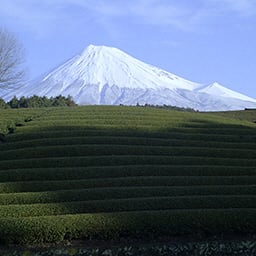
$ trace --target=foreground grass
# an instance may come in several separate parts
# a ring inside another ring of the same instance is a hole
[[[198,234],[205,236],[209,235],[240,234],[254,234],[256,230],[256,152],[256,125],[253,121],[256,111],[245,111],[233,113],[195,113],[179,112],[153,108],[129,107],[90,106],[86,107],[14,110],[3,110],[0,114],[0,131],[1,135],[0,156],[0,242],[7,244],[53,243],[81,239],[87,240],[94,239],[110,240],[119,237],[150,237]]]

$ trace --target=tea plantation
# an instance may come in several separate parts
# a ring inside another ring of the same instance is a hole
[[[76,239],[111,239],[117,237],[156,237],[160,235],[214,234],[254,234],[256,230],[256,125],[253,121],[256,117],[256,112],[250,112],[248,120],[232,118],[233,113],[189,113],[154,108],[114,106],[87,106],[83,107],[34,109],[18,109],[0,110],[0,242],[5,244],[14,243],[24,244],[54,242]],[[238,115],[247,115],[245,110]]]

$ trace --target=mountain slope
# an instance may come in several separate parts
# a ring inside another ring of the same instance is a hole
[[[90,45],[80,54],[75,56],[42,78],[17,90],[10,92],[3,96],[7,101],[15,95],[18,97],[35,95],[44,96],[71,95],[77,103],[82,105],[93,104],[119,105],[120,104],[133,105],[137,104],[172,105],[182,107],[188,107],[200,110],[226,110],[256,107],[256,100],[250,98],[232,91],[216,83],[209,85],[204,85],[192,82],[160,69],[142,62],[115,48],[103,46],[96,46]]]

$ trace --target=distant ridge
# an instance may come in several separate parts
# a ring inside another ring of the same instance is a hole
[[[128,105],[144,104],[159,105],[168,105],[180,107],[191,108],[202,111],[211,111],[234,110],[249,108],[256,108],[256,99],[251,98],[231,90],[215,82],[211,84],[207,85],[196,83],[185,79],[161,69],[147,64],[136,59],[116,48],[104,46],[98,46],[90,45],[80,54],[75,56],[46,75],[18,89],[5,93],[1,92],[0,96],[6,100],[10,100],[15,95],[18,97],[24,96],[28,97],[34,95],[52,97],[60,95],[66,96],[71,95],[77,104],[84,105],[89,105],[93,104],[102,105],[117,105],[121,104]]]

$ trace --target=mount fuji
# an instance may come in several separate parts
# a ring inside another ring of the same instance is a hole
[[[226,88],[216,82],[208,85],[201,84],[190,81],[156,67],[147,64],[134,58],[120,50],[112,47],[90,45],[80,54],[75,56],[46,75],[39,78],[28,84],[15,90],[11,90],[7,93],[1,92],[1,97],[8,102],[14,95],[19,98],[23,96],[28,97],[35,95],[41,96],[54,97],[59,95],[68,96],[72,96],[75,102],[80,105],[88,105],[92,104],[107,105],[134,105],[138,104],[167,105],[191,108],[202,111],[210,111],[237,110],[247,108],[256,108],[256,99],[251,98]]]

